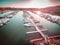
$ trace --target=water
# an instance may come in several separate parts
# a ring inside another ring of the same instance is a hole
[[[16,43],[21,40],[23,40],[29,38],[26,33],[26,32],[29,30],[25,28],[23,24],[24,20],[23,22],[23,13],[24,12],[20,11],[12,18],[11,18],[9,22],[0,29],[0,38],[1,36],[4,37],[0,39],[5,39],[2,41],[6,40],[5,41],[12,43],[11,42],[15,43],[16,41]],[[52,35],[58,35],[59,34],[60,36],[60,26],[54,23],[53,23],[41,18],[41,20],[40,18],[41,22],[45,27],[46,28],[49,30],[45,33],[48,34],[49,36]],[[0,14],[0,18],[2,16],[3,18],[4,15],[9,13],[10,12],[6,12],[8,13]]]

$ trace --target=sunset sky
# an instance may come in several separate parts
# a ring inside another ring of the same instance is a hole
[[[60,5],[60,0],[0,0],[0,7],[11,7],[24,8],[42,8],[52,6],[56,5]]]

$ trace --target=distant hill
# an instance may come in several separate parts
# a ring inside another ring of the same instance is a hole
[[[43,8],[16,8],[4,7],[0,7],[0,10],[4,10],[3,11],[3,13],[5,9],[10,10],[28,10],[33,11],[38,10],[42,12],[51,14],[60,16],[60,5],[56,6],[54,6]],[[2,11],[0,11],[0,12],[1,12]]]
[[[42,12],[51,14],[60,16],[60,6],[51,6],[53,7],[42,8],[40,9]]]

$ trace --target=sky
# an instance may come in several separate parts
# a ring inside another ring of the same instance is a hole
[[[51,6],[60,5],[60,0],[0,0],[0,7],[11,7],[24,8],[42,8]]]

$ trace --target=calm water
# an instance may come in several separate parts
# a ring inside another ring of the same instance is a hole
[[[23,12],[21,11],[17,13],[14,17],[10,19],[10,21],[0,29],[0,36],[5,37],[7,38],[5,39],[12,41],[13,42],[17,42],[21,40],[21,39],[25,39],[29,36],[26,35],[26,32],[29,30],[25,28],[23,24],[24,20],[23,22]],[[51,35],[56,35],[60,34],[60,26],[54,23],[52,23],[46,20],[41,18],[41,21],[42,25],[45,25],[43,26],[49,30],[46,32],[46,34]],[[12,13],[10,12],[6,12],[8,13],[0,14],[0,17],[2,17],[6,14]],[[48,32],[48,33],[47,34],[47,32]]]

